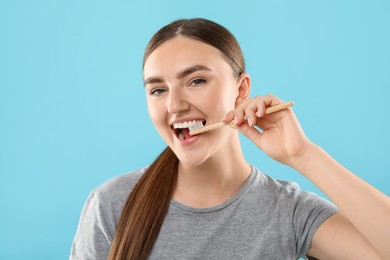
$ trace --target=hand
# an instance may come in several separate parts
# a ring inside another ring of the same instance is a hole
[[[228,123],[234,120],[234,127],[251,140],[262,150],[273,159],[295,168],[297,164],[311,145],[311,143],[305,135],[291,108],[284,109],[280,111],[265,115],[265,111],[267,107],[278,105],[284,102],[280,99],[271,95],[265,96],[258,96],[246,100],[242,103],[234,110],[229,112],[223,122]],[[243,120],[246,115],[247,121]]]

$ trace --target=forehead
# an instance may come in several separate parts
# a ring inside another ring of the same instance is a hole
[[[197,40],[179,36],[165,42],[155,49],[146,60],[144,68],[144,77],[159,75],[164,75],[168,73],[173,73],[179,71],[184,68],[192,66],[195,64],[203,65],[211,68],[212,69],[217,66],[228,66],[219,50],[212,46]]]

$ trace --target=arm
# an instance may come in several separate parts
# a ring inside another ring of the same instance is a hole
[[[307,253],[308,256],[314,256],[319,259],[352,259],[357,260],[361,259],[364,260],[369,259],[371,260],[382,259],[375,250],[363,236],[350,222],[342,213],[336,213],[321,224],[314,234],[309,250]]]
[[[310,180],[318,187],[338,206],[342,213],[350,222],[380,254],[386,259],[390,258],[390,249],[389,245],[390,237],[390,199],[383,193],[368,184],[345,168],[337,162],[322,149],[314,145],[310,145],[310,147],[301,158],[294,163],[293,167]]]
[[[282,103],[278,98],[269,95],[264,97],[258,97],[244,101],[233,111],[229,112],[225,119],[226,123],[234,119],[236,123],[235,127],[255,143],[261,149],[272,158],[294,168],[310,180],[326,194],[340,209],[341,213],[336,215],[325,221],[315,234],[310,252],[315,256],[325,256],[320,251],[326,248],[328,253],[330,249],[345,251],[347,253],[360,253],[369,252],[371,245],[381,257],[386,259],[390,259],[390,248],[387,243],[390,239],[390,199],[385,195],[349,171],[338,163],[322,149],[310,142],[304,134],[292,110],[288,109],[272,114],[264,116],[265,108]],[[245,115],[249,118],[248,123],[242,121]],[[254,126],[258,127],[264,131],[260,133]],[[355,241],[359,246],[353,245],[350,241]]]

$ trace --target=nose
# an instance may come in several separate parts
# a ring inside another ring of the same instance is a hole
[[[169,92],[169,96],[167,102],[168,112],[174,114],[179,114],[186,111],[190,108],[190,104],[185,97],[183,93],[178,89],[171,88]]]

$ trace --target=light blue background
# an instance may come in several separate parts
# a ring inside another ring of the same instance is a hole
[[[67,259],[83,204],[90,190],[110,178],[149,164],[165,145],[154,129],[147,114],[141,72],[142,55],[148,40],[157,29],[176,18],[203,17],[215,20],[230,29],[237,37],[242,46],[253,83],[252,93],[261,95],[272,93],[286,100],[295,100],[294,109],[307,135],[348,168],[384,192],[390,194],[389,139],[390,55],[390,1],[316,1],[312,0],[282,1],[142,1],[98,1],[0,0],[0,182],[1,214],[0,259]],[[296,172],[269,159],[253,145],[243,138],[244,149],[248,160],[274,177],[297,181],[303,189],[319,192],[314,186]]]

